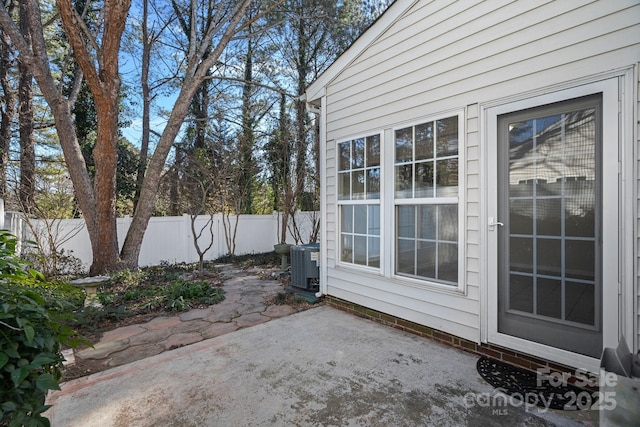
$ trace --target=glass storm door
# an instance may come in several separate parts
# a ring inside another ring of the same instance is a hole
[[[602,294],[601,183],[602,169],[601,152],[602,104],[600,94],[498,116],[498,211],[501,224],[498,231],[498,332],[592,357],[599,358],[602,350]]]

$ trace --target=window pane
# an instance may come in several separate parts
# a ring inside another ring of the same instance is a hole
[[[458,279],[458,203],[443,204],[450,201],[457,202],[459,195],[459,164],[458,116],[428,122],[395,131],[395,160],[394,179],[395,199],[417,198],[424,199],[420,205],[396,205],[396,272],[417,276],[439,281],[456,283]]]
[[[571,199],[567,199],[565,209],[565,225],[566,227],[565,232],[567,236],[576,237],[595,237],[595,204],[589,205],[580,203],[580,201]]]
[[[509,240],[509,244],[510,270],[532,273],[533,253],[533,238],[527,238],[511,237]]]
[[[458,159],[450,159],[448,160],[440,160],[436,162],[436,197],[457,197],[458,193]]]
[[[415,198],[433,197],[434,193],[434,177],[433,162],[431,161],[416,164],[415,191]]]
[[[561,222],[562,218],[561,213],[561,208],[562,202],[560,198],[553,199],[541,199],[536,200],[536,219],[537,233],[538,235],[559,236],[561,235]]]
[[[437,220],[437,205],[423,205],[418,208],[419,215],[418,218],[418,238],[424,239],[436,240]]]
[[[521,311],[529,313],[533,313],[533,278],[529,276],[524,276],[511,274],[509,277],[509,309]]]
[[[363,168],[364,165],[365,142],[364,138],[361,138],[353,140],[352,164],[352,168]]]
[[[443,119],[436,121],[437,131],[436,145],[437,147],[437,156],[439,157],[457,155],[458,153],[458,116]]]
[[[417,275],[426,278],[436,278],[436,251],[437,243],[432,241],[428,242],[424,241],[418,241],[417,271]]]
[[[341,257],[341,261],[346,262],[353,263],[353,236],[348,234],[343,234],[342,236]]]
[[[415,160],[430,159],[434,157],[433,146],[433,122],[428,122],[428,123],[416,126],[415,129],[416,135]]]
[[[380,267],[380,238],[376,237],[368,237],[368,265],[372,267]]]
[[[594,285],[567,281],[565,285],[565,314],[566,320],[595,326],[595,289]]]
[[[565,268],[565,273],[567,277],[578,279],[594,281],[595,279],[595,241],[585,241],[567,240],[565,241],[565,255],[566,259]]]
[[[380,199],[380,168],[375,168],[367,170],[367,174],[366,191],[367,191],[366,198],[369,199]]]
[[[365,192],[364,191],[365,186],[364,183],[365,179],[364,170],[358,170],[352,172],[351,177],[352,175],[352,199],[356,200],[357,199],[364,199]]]
[[[458,245],[451,243],[438,243],[438,279],[451,282],[458,282]]]
[[[366,166],[371,167],[380,166],[380,135],[375,135],[366,138],[366,149],[367,157]]]
[[[561,276],[562,269],[561,268],[561,251],[562,241],[559,239],[554,239],[536,238],[537,250],[536,252],[537,256],[537,273],[541,274],[557,276]]]
[[[367,237],[363,236],[354,236],[354,263],[361,265],[366,265],[366,251]]]
[[[366,234],[380,236],[380,205],[368,205],[368,233]]]
[[[511,234],[524,234],[531,235],[533,232],[533,200],[512,200],[510,203],[510,223],[509,225]]]
[[[366,234],[367,230],[367,205],[363,205],[359,204],[354,206],[354,232],[357,234]]]
[[[533,120],[529,120],[524,122],[512,123],[509,126],[509,156],[512,161],[517,161],[524,164],[516,168],[521,170],[523,166],[527,166],[523,163],[528,163],[532,161],[533,143]]]
[[[338,192],[340,200],[349,200],[351,192],[351,172],[342,172],[338,174]]]
[[[400,237],[415,238],[415,206],[397,206],[397,213],[398,235]]]
[[[412,127],[409,127],[395,131],[395,146],[396,156],[395,163],[411,162],[413,159],[413,146]]]
[[[397,272],[402,273],[414,275],[415,273],[415,241],[411,240],[397,239]]]
[[[528,180],[524,179],[513,181],[521,177],[517,175],[523,175],[521,171],[517,170],[519,166],[512,162],[511,168],[509,173],[512,181],[511,181],[509,189],[509,197],[533,197],[533,179]]]
[[[350,154],[350,150],[351,142],[347,141],[339,144],[338,145],[339,169],[341,171],[345,170],[349,170],[351,167]]]
[[[396,198],[412,198],[412,187],[413,165],[408,163],[408,165],[395,166],[395,175],[396,179],[395,184],[395,194]]]
[[[341,206],[341,232],[345,233],[349,233],[353,232],[353,206],[347,206]]]
[[[562,315],[561,310],[561,281],[552,279],[538,278],[537,281],[537,314],[560,319]]]
[[[458,238],[458,206],[453,204],[449,205],[440,205],[438,208],[438,239],[448,241],[457,242]]]

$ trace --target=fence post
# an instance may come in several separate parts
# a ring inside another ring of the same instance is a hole
[[[182,215],[183,220],[183,224],[185,232],[184,237],[184,262],[188,263],[192,263],[191,250],[193,247],[193,238],[191,234],[191,228],[190,224],[191,218],[187,213]]]

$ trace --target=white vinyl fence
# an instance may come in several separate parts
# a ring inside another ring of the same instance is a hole
[[[139,266],[159,265],[164,262],[173,263],[185,262],[190,263],[198,261],[198,255],[194,243],[190,215],[184,215],[179,217],[154,217],[150,219],[144,238],[139,259]],[[91,245],[84,221],[80,219],[48,220],[25,220],[19,212],[5,212],[3,228],[27,240],[37,241],[33,233],[39,233],[41,241],[54,240],[56,249],[79,258],[85,268],[89,267],[92,261]],[[229,232],[233,233],[234,221],[239,220],[235,242],[235,254],[239,255],[272,251],[274,244],[278,243],[280,222],[281,218],[275,211],[272,215],[251,215],[229,216],[231,226]],[[297,241],[290,224],[287,243],[296,244],[309,243],[313,232],[314,223],[320,220],[317,212],[298,212],[294,218],[300,232]],[[215,214],[213,218],[213,246],[204,256],[204,260],[213,260],[229,253],[225,239],[224,220],[222,214]],[[131,222],[131,217],[117,218],[118,240],[121,248]],[[198,241],[201,249],[206,248],[211,241],[211,234],[206,226]],[[211,217],[203,215],[198,217],[195,222],[196,236]]]

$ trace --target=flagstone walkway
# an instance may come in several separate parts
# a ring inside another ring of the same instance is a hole
[[[129,363],[173,349],[238,330],[270,321],[309,308],[306,304],[295,306],[284,304],[275,304],[277,294],[284,292],[284,285],[276,280],[259,278],[257,270],[246,271],[235,269],[234,265],[220,265],[224,282],[225,300],[219,303],[203,309],[195,309],[173,316],[161,316],[144,323],[121,327],[104,333],[99,342],[95,343],[94,347],[65,353],[68,366],[91,364],[90,373]]]

